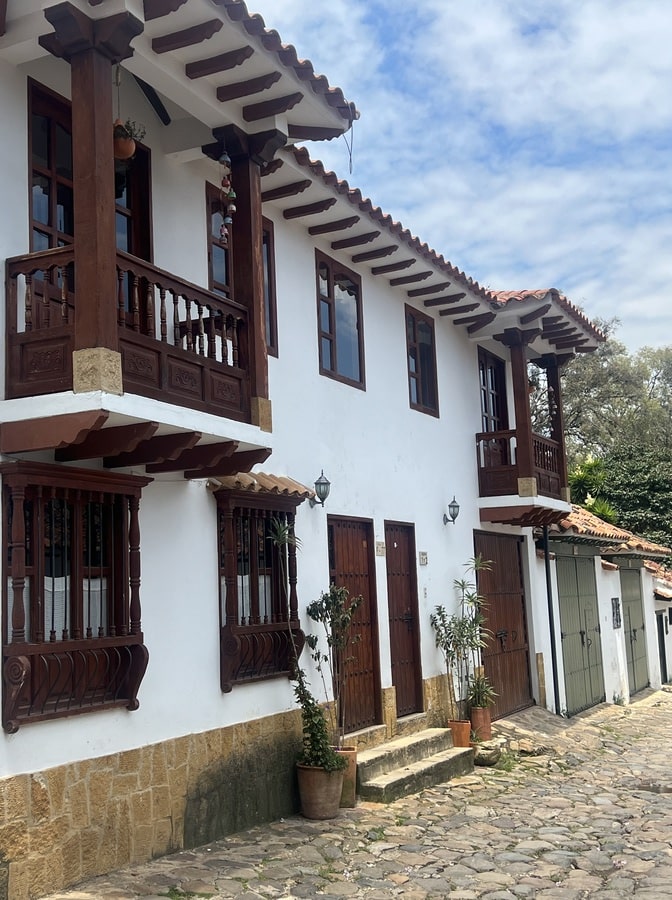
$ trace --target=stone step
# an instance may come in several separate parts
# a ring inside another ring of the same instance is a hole
[[[402,768],[434,754],[452,748],[451,730],[443,728],[427,728],[421,731],[398,737],[366,750],[360,750],[358,754],[358,776],[364,782],[395,769]]]
[[[387,803],[408,795],[450,780],[454,777],[472,772],[474,765],[474,752],[472,748],[451,748],[371,778],[366,778],[359,783],[359,795],[362,800],[373,802]]]

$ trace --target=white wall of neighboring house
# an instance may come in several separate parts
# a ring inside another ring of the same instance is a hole
[[[598,601],[605,686],[605,697],[607,702],[629,702],[630,694],[628,680],[624,622],[619,571],[608,564],[603,565],[601,557],[595,556],[595,565]],[[618,598],[621,611],[621,625],[615,629],[613,621],[612,598]]]
[[[656,602],[654,594],[654,581],[651,573],[643,566],[640,571],[640,582],[643,601],[643,606],[649,682],[652,688],[659,689],[662,684],[661,669],[659,652],[656,613]]]

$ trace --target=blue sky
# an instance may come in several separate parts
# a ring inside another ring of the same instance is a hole
[[[355,123],[352,174],[344,140],[309,145],[310,152],[466,273],[491,289],[557,287],[592,317],[621,319],[617,337],[631,349],[672,343],[672,0],[429,0],[329,0],[247,0],[249,12],[257,12],[322,73],[356,103],[362,118]]]

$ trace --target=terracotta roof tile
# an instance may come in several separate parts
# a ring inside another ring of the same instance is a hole
[[[548,298],[554,301],[576,321],[583,328],[587,330],[599,341],[605,341],[606,337],[600,330],[596,328],[580,309],[572,303],[560,292],[554,288],[546,288],[544,289],[530,289],[515,291],[498,291],[492,292],[495,302],[501,307],[518,302],[523,302],[529,299],[542,301]]]
[[[222,490],[229,490],[248,491],[252,493],[268,493],[299,497],[303,499],[315,497],[314,490],[286,476],[280,476],[263,473],[239,473],[234,475],[212,479],[215,491]]]
[[[642,555],[646,554],[657,555],[672,555],[672,550],[662,545],[647,540],[619,527],[608,523],[594,515],[584,508],[573,504],[571,513],[556,526],[552,526],[552,531],[604,541],[610,544],[610,553],[626,555],[631,554]]]

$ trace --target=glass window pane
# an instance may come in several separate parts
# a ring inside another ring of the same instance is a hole
[[[73,193],[72,188],[60,184],[57,187],[57,229],[61,232],[70,235],[74,233]]]
[[[224,216],[218,204],[211,209],[211,236],[218,240],[221,240],[221,228],[223,224]]]
[[[325,297],[329,297],[328,280],[328,271],[327,267],[324,263],[320,263],[318,270],[319,290],[321,295]]]
[[[212,265],[213,281],[224,285],[228,284],[227,257],[227,251],[218,245],[212,244]]]
[[[330,310],[330,304],[322,299],[320,302],[320,325],[322,332],[331,333]]]
[[[324,369],[333,370],[331,348],[331,341],[327,338],[322,338],[321,347],[322,345],[322,366]]]
[[[56,126],[56,172],[58,176],[72,180],[73,175],[72,168],[72,141],[71,134],[67,131],[58,123]]]
[[[129,252],[129,232],[130,220],[125,216],[117,212],[116,215],[116,243],[117,249],[125,252]]]
[[[34,229],[33,232],[33,245],[32,249],[36,252],[48,249],[49,247],[49,237],[42,232]]]
[[[46,178],[33,172],[32,195],[32,216],[34,221],[40,222],[46,225],[50,225],[49,216],[49,209],[50,181]]]
[[[411,377],[409,381],[410,389],[410,393],[411,403],[418,405],[418,396],[417,381],[415,377]]]
[[[32,155],[33,163],[45,168],[49,168],[50,147],[50,138],[49,119],[44,116],[32,114]]]
[[[408,359],[409,372],[414,373],[418,371],[417,367],[416,356],[416,352],[417,352],[415,348],[409,348]]]
[[[357,302],[357,291],[355,285],[343,275],[334,284],[335,302],[335,331],[337,347],[337,370],[339,374],[354,381],[360,382],[359,342],[359,328]]]

